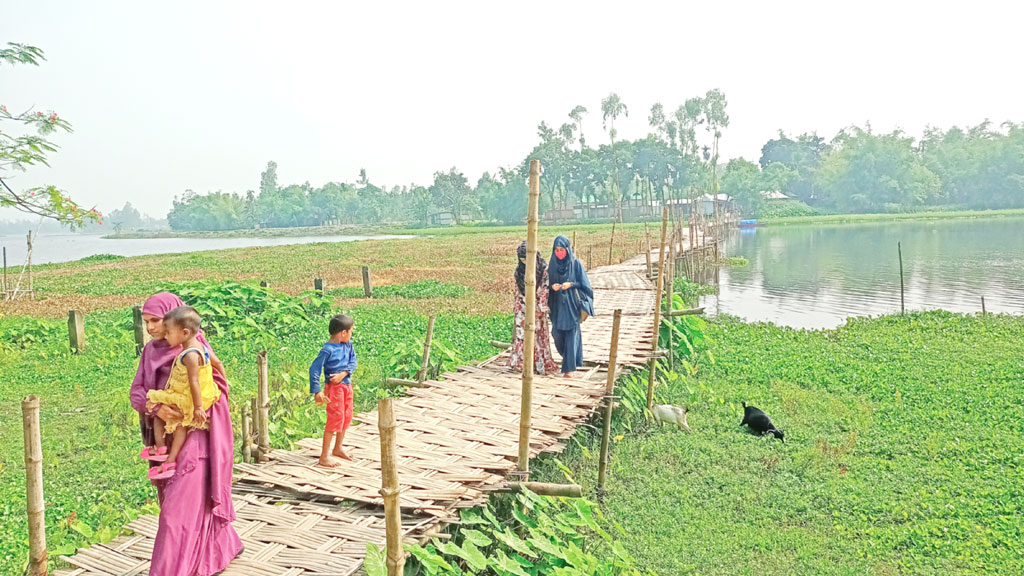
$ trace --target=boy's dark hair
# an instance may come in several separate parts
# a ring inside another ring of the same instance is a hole
[[[194,334],[198,334],[201,328],[201,318],[195,309],[190,306],[184,305],[173,309],[164,315],[163,320],[165,323],[189,330]]]
[[[342,313],[331,318],[329,325],[329,334],[332,336],[344,331],[351,330],[354,325],[354,320],[349,316]]]

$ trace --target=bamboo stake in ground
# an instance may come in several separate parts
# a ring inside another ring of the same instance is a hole
[[[576,248],[576,244],[577,234],[576,230],[573,230],[571,249],[574,254],[577,254]]]
[[[27,237],[27,260],[28,278],[30,298],[34,298],[34,292],[32,268],[33,238],[32,233],[30,230]]]
[[[249,431],[250,457],[251,461],[255,462],[259,462],[259,449],[257,441],[258,432],[261,428],[260,421],[260,415],[258,405],[258,399],[255,395],[250,398],[250,427]]]
[[[70,348],[73,353],[78,354],[84,351],[85,347],[84,320],[82,313],[76,310],[70,310],[68,317],[68,324]]]
[[[651,243],[649,227],[646,221],[644,224],[646,243],[645,253],[646,261],[647,275],[649,278],[652,274],[651,249]]]
[[[31,395],[24,398],[22,402],[26,475],[26,502],[28,521],[29,543],[29,560],[27,572],[28,576],[46,576],[48,572],[45,527],[45,507],[43,491],[41,439],[39,421],[39,400],[37,396]]]
[[[527,226],[527,248],[525,282],[524,358],[523,361],[519,444],[517,470],[524,480],[528,477],[529,467],[533,373],[534,375],[535,331],[536,257],[537,247],[540,164],[539,160],[531,160],[529,178],[529,196]]]
[[[428,320],[427,330],[425,339],[424,350],[420,369],[417,375],[417,380],[421,385],[426,378],[428,370],[430,357],[431,346],[436,316],[431,315]]]
[[[141,356],[142,351],[148,340],[148,335],[145,329],[145,324],[143,320],[141,307],[135,306],[133,309],[133,325],[137,356]]]
[[[324,295],[323,282],[322,278],[314,278],[314,290],[317,294],[317,295],[322,297]]]
[[[260,285],[261,288],[269,288],[269,284],[268,282],[264,280],[265,281],[260,281],[259,285]]]
[[[902,261],[902,257],[901,242],[898,242],[898,251],[899,263],[900,279],[901,293],[900,291],[901,299],[901,314],[905,313],[904,285],[903,265]]]
[[[612,258],[615,241],[615,234],[616,222],[617,221],[613,220],[613,226],[612,226],[610,242],[608,256],[608,266],[613,264]]]
[[[252,460],[251,441],[251,428],[249,410],[245,402],[241,404],[241,432],[242,446],[241,450],[242,456],[243,463],[248,463]]]
[[[368,266],[362,266],[361,270],[362,274],[364,293],[364,297],[368,299],[372,297],[372,286],[370,276],[370,270]]]
[[[666,206],[663,210],[663,216],[659,252],[658,276],[657,280],[653,330],[651,353],[657,352],[659,341],[661,302],[665,268],[665,245],[668,221],[668,210]],[[647,394],[647,409],[651,410],[653,406],[653,391],[656,379],[656,372],[657,360],[652,357],[649,362],[649,378]]]
[[[378,399],[378,425],[380,438],[382,485],[380,492],[384,502],[386,529],[386,563],[389,576],[402,576],[404,567],[405,557],[402,542],[402,534],[401,511],[399,499],[400,490],[398,481],[395,430],[397,425],[393,410],[393,398]]]
[[[598,482],[598,495],[603,494],[609,455],[611,420],[614,402],[613,398],[617,364],[617,356],[618,340],[621,317],[621,309],[615,309],[614,314],[610,348],[609,353],[608,376],[606,384],[604,400],[605,404],[605,411],[603,421],[602,441],[600,451]]]
[[[6,247],[4,246],[2,250],[3,254],[3,271],[2,288],[0,288],[0,293],[6,298],[7,288],[7,256]]]
[[[268,359],[267,350],[262,350],[258,356],[258,398],[259,420],[258,461],[262,462],[267,460],[266,456],[270,451],[269,426],[269,410],[270,406],[269,393],[269,376]]]

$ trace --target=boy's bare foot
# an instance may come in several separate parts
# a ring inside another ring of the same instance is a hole
[[[567,372],[569,373],[564,373],[563,376],[565,378],[571,378],[575,376],[575,372]]]
[[[319,465],[323,467],[331,468],[339,466],[341,463],[329,457],[321,457],[318,462]]]
[[[335,450],[331,453],[336,457],[351,461],[352,457],[347,453],[343,450]]]

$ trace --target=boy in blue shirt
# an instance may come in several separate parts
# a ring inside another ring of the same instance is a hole
[[[333,455],[348,460],[352,458],[342,449],[345,433],[353,418],[353,397],[351,377],[357,366],[356,356],[351,341],[355,321],[347,315],[337,315],[331,318],[329,325],[330,339],[325,344],[310,367],[310,392],[318,405],[326,405],[327,420],[325,428],[319,464],[325,467],[336,467],[341,463],[329,456]],[[321,373],[328,379],[322,391],[320,385]],[[334,438],[333,452],[329,449]]]

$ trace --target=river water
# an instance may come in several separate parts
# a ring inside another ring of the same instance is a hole
[[[164,238],[142,239],[105,239],[98,235],[76,234],[40,234],[34,237],[33,264],[39,264],[72,261],[98,254],[110,254],[124,256],[135,256],[168,253],[177,253],[258,246],[270,246],[315,243],[320,242],[348,242],[372,239],[408,238],[412,236],[379,235],[375,236],[352,235],[348,236],[316,236],[257,238]],[[7,248],[8,267],[21,266],[24,261],[27,249],[26,234],[13,235],[0,235],[0,245]]]
[[[1024,314],[1024,218],[926,220],[855,224],[770,226],[736,232],[723,244],[726,255],[747,257],[750,265],[721,269],[719,295],[701,299],[708,310],[736,315],[751,321],[765,321],[801,328],[830,328],[842,324],[847,317],[886,314],[900,311],[900,272],[897,244],[902,244],[905,307],[909,310],[942,309],[958,312],[980,312],[983,295],[987,311]]]

